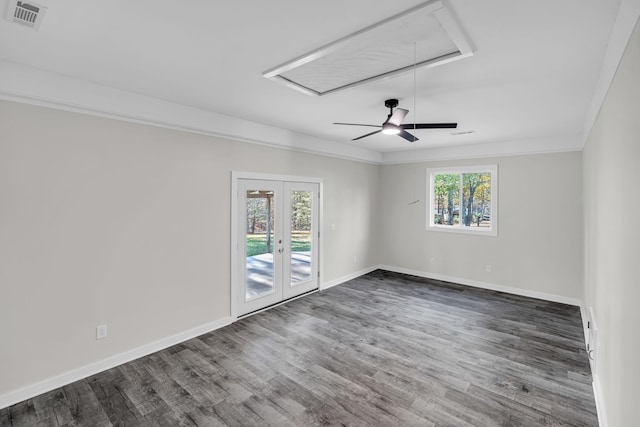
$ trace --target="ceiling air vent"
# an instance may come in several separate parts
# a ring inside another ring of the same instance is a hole
[[[30,2],[11,0],[8,5],[7,16],[7,20],[29,27],[37,31],[38,30],[46,12],[47,8],[43,6]]]

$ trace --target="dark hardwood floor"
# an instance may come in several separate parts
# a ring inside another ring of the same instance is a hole
[[[345,284],[296,300],[159,352],[74,383],[0,411],[0,426],[132,425],[167,426],[271,425],[280,426],[350,425],[359,426],[598,426],[579,309],[575,307],[377,270]]]

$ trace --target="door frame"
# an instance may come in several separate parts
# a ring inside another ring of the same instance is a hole
[[[239,277],[237,265],[240,257],[238,251],[239,246],[238,223],[238,180],[245,179],[275,181],[287,181],[318,184],[319,188],[318,213],[318,230],[319,234],[318,243],[318,289],[323,289],[323,275],[324,271],[323,260],[323,199],[324,195],[322,178],[250,172],[242,171],[231,171],[231,209],[230,268],[231,272],[230,279],[230,311],[233,321],[238,320],[237,293]],[[288,301],[306,295],[306,294],[286,300]],[[255,313],[262,311],[258,309]]]

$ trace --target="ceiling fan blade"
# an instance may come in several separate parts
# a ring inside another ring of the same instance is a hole
[[[404,130],[397,135],[405,139],[410,142],[414,142],[419,140],[418,138],[408,132]]]
[[[382,127],[379,125],[361,124],[351,123],[332,123],[335,125],[342,125],[355,126],[359,126],[376,127]]]
[[[407,123],[399,125],[404,129],[442,129],[457,128],[457,123],[423,123],[411,124]]]
[[[390,123],[399,126],[401,125],[402,121],[409,111],[405,109],[400,108],[396,108],[392,115],[390,116],[386,123]]]
[[[381,132],[381,130],[377,130],[377,131],[372,132],[361,136],[353,139],[351,140],[354,141],[359,140],[366,137],[376,134]]]

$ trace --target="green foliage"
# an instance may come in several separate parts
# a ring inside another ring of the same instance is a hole
[[[272,198],[268,197],[253,197],[251,198],[247,198],[247,232],[251,234],[265,232],[273,225],[273,219]],[[270,224],[267,223],[269,220]]]
[[[257,234],[253,235],[246,235],[246,256],[248,257],[268,253],[267,248],[267,241],[266,234]],[[297,232],[292,233],[291,250],[293,252],[311,251],[311,237],[310,232]],[[272,233],[271,237],[271,241],[273,241],[274,237]]]
[[[273,232],[274,216],[274,201],[273,192],[257,191],[247,191],[246,210],[246,256],[249,257],[272,252],[274,248],[274,236]],[[311,250],[312,206],[312,192],[306,191],[294,191],[290,192],[291,213],[290,224],[292,237],[291,250],[295,252]]]
[[[463,195],[464,217],[464,222],[465,226],[471,226],[475,222],[479,227],[480,223],[475,215],[482,217],[485,213],[485,209],[490,199],[490,183],[491,175],[488,173],[468,173],[462,175],[462,181],[463,185],[462,190]]]
[[[434,224],[440,224],[453,225],[461,222],[468,226],[479,226],[481,222],[490,217],[491,183],[491,173],[467,173],[455,174],[435,174],[433,187],[435,212],[430,213],[434,216]]]
[[[306,191],[291,191],[291,229],[295,231],[307,231],[311,230],[312,210],[312,192]]]
[[[298,233],[292,233],[291,248],[291,252],[298,252],[311,251],[311,236],[310,232],[304,233],[303,231]]]
[[[433,221],[439,224],[446,224],[450,225],[454,224],[456,213],[459,209],[459,174],[437,174],[434,178],[434,187],[436,207],[436,212],[437,218]]]
[[[443,197],[447,195],[450,190],[457,190],[459,183],[459,174],[437,174],[434,178],[434,190],[437,197]]]
[[[258,234],[254,235],[246,235],[246,256],[248,257],[262,254],[267,253],[266,240],[266,234]],[[273,238],[273,234],[271,237]]]

